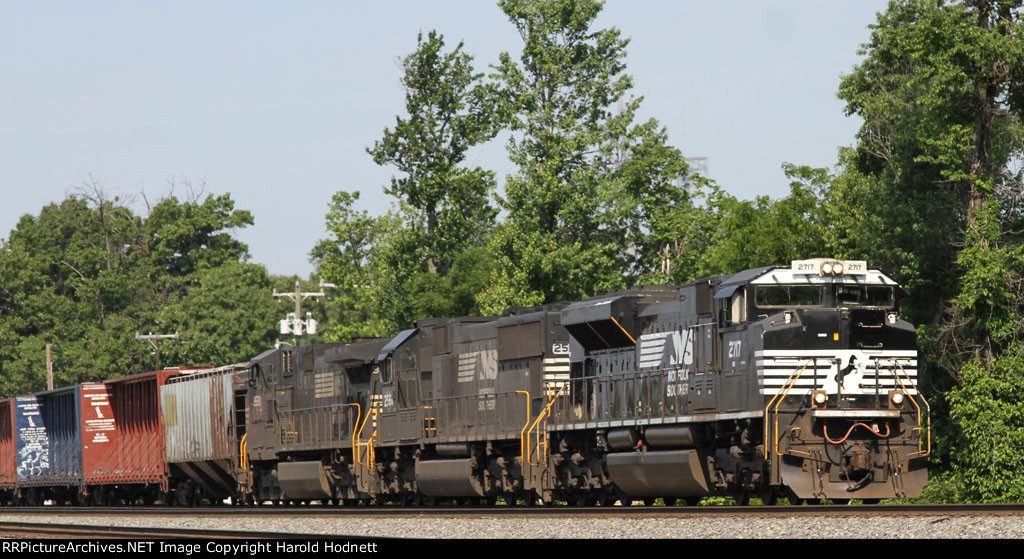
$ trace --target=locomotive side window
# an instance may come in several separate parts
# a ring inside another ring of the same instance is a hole
[[[805,285],[758,285],[756,289],[756,305],[763,308],[814,307],[821,307],[823,303],[823,286]]]
[[[869,307],[892,308],[894,304],[894,290],[892,286],[844,285],[836,285],[836,307]]]

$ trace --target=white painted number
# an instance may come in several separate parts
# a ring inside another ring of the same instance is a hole
[[[741,353],[741,340],[729,341],[729,347],[728,358],[738,358]]]

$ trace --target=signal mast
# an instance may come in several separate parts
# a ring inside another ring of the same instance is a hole
[[[272,294],[275,298],[289,297],[295,302],[295,311],[287,314],[285,318],[279,321],[279,332],[283,335],[293,335],[293,345],[297,346],[301,345],[300,336],[308,334],[314,336],[317,332],[318,322],[312,318],[312,312],[305,312],[305,320],[302,319],[302,301],[307,298],[313,297],[315,301],[326,294],[321,290],[326,287],[338,287],[334,284],[326,283],[321,279],[319,283],[320,292],[302,292],[300,281],[296,281],[294,292],[286,293],[277,293],[275,288]],[[283,342],[278,340],[275,347],[280,347]]]

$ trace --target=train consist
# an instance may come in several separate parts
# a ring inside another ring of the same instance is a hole
[[[688,504],[710,495],[730,496],[743,505],[753,495],[765,502],[894,498],[917,496],[926,483],[930,436],[927,404],[919,393],[915,329],[897,313],[902,290],[890,277],[860,261],[813,259],[698,280],[686,285],[635,288],[577,302],[508,310],[503,316],[424,320],[393,337],[269,350],[246,363],[215,368],[167,370],[0,400],[0,499],[9,504],[159,502],[188,505],[202,502],[269,503],[295,502],[432,504],[438,502],[603,504],[685,500]]]

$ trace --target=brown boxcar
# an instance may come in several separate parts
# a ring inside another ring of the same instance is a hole
[[[86,485],[107,483],[106,478],[117,475],[117,463],[111,459],[118,444],[118,431],[110,400],[110,390],[108,385],[100,383],[82,384],[81,401],[83,472]]]
[[[85,482],[94,496],[94,502],[103,503],[111,497],[129,500],[140,498],[149,501],[168,497],[168,472],[165,458],[164,429],[160,405],[159,390],[169,379],[178,375],[179,370],[163,370],[133,375],[105,382],[113,421],[107,421],[95,414],[88,416],[97,423],[92,424],[93,431],[86,435],[90,441],[101,440],[84,449],[86,465]],[[89,402],[83,401],[83,408],[87,405],[100,414],[105,414],[101,395],[98,391]],[[87,419],[83,420],[85,430],[90,428]]]

